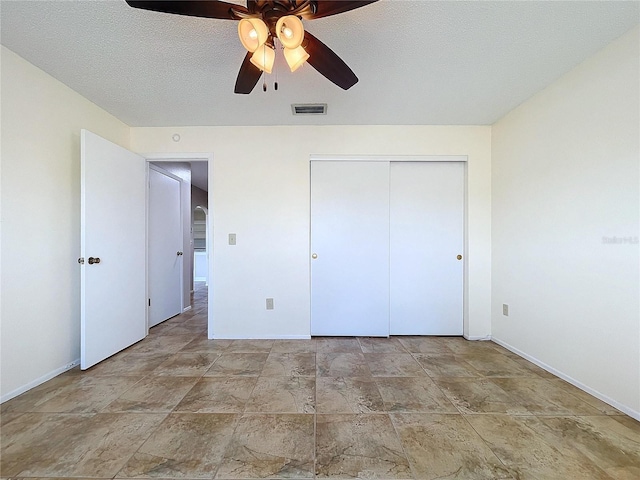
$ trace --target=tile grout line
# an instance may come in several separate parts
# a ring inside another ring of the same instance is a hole
[[[314,386],[315,384],[314,393],[314,404],[313,427],[313,475],[312,479],[316,479],[318,474],[317,469],[317,425],[318,405],[317,401],[318,393],[318,384],[317,380],[318,376],[317,365],[317,344],[316,346],[316,351],[314,354]]]
[[[507,471],[513,477],[511,472],[511,468],[501,459],[488,442],[477,430],[469,420],[467,419],[465,414],[461,414],[461,416],[464,420],[476,434],[487,448],[488,448],[500,463]]]

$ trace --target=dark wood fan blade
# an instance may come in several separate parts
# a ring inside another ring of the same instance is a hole
[[[316,0],[317,9],[315,13],[308,13],[302,14],[303,18],[308,19],[315,19],[337,14],[362,7],[375,2],[379,0]]]
[[[254,13],[256,10],[257,4],[257,0],[247,0],[247,10],[248,8],[249,12]]]
[[[309,55],[307,62],[321,74],[344,90],[347,90],[358,82],[358,78],[343,60],[328,47],[310,33],[305,31],[303,46]]]
[[[248,13],[248,10],[243,6],[215,0],[179,0],[175,1],[163,0],[126,0],[126,3],[132,7],[146,10],[191,16],[220,19],[238,19],[240,18],[232,12]]]
[[[235,86],[234,92],[240,94],[249,94],[253,89],[262,75],[262,71],[250,62],[251,56],[254,54],[247,52],[239,71]]]

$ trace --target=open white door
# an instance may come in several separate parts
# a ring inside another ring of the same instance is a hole
[[[181,213],[181,179],[154,165],[149,165],[149,210],[148,235],[149,327],[153,327],[161,322],[181,313],[182,309],[183,243],[183,233]]]
[[[145,219],[146,210],[145,199],[146,164],[144,158],[110,142],[86,130],[81,130],[81,256],[84,260],[81,270],[81,368],[86,369],[123,349],[144,338],[147,332],[146,322]]]

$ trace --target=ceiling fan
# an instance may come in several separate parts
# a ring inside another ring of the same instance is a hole
[[[215,0],[125,0],[128,5],[135,8],[167,13],[218,19],[239,20],[238,31],[241,42],[248,51],[242,63],[236,82],[234,93],[247,94],[251,92],[264,72],[270,73],[275,59],[275,39],[279,40],[283,47],[285,58],[292,72],[307,62],[330,81],[345,90],[350,89],[359,79],[343,60],[322,42],[305,30],[300,19],[311,20],[341,13],[373,3],[378,0],[246,0],[246,6]]]

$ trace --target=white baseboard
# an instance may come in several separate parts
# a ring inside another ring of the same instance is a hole
[[[492,340],[492,339],[491,335],[479,336],[473,336],[463,335],[463,336],[466,340],[473,341],[488,341]]]
[[[214,337],[209,339],[241,340],[279,340],[283,339],[290,340],[307,340],[311,339],[311,335],[255,335],[247,336],[237,335],[215,335],[214,333]]]
[[[192,306],[190,305],[188,306],[183,309],[183,313],[188,311],[192,309]]]
[[[79,358],[44,375],[4,395],[0,399],[0,403],[3,403],[31,389],[36,387],[49,380],[75,367],[81,363]]]
[[[492,341],[531,362],[582,390],[617,409],[635,419],[640,421],[640,412],[633,409],[611,398],[554,368],[548,365],[534,357],[525,353],[503,341],[493,337]]]

